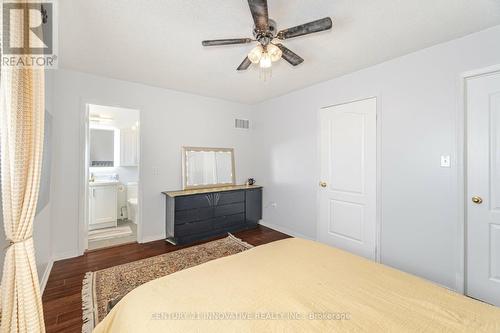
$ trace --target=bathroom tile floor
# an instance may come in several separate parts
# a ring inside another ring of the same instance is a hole
[[[118,245],[135,242],[137,241],[137,226],[134,222],[128,221],[118,220],[118,227],[129,226],[132,231],[131,235],[109,239],[93,241],[89,241],[88,246],[89,251]]]

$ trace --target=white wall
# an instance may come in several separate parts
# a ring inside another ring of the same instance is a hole
[[[79,174],[81,167],[80,135],[82,120],[83,104],[87,102],[102,105],[118,106],[141,110],[141,165],[140,178],[143,188],[143,240],[161,239],[165,236],[164,202],[162,191],[181,188],[181,146],[186,145],[198,146],[235,147],[237,181],[242,182],[252,174],[252,142],[249,131],[233,129],[234,117],[248,118],[250,107],[230,102],[162,89],[65,70],[54,71],[55,97],[55,140],[58,144],[55,148],[55,168],[53,176],[54,187],[53,200],[53,224],[54,254],[56,258],[76,256],[78,251]],[[159,170],[158,176],[152,173],[155,167]]]
[[[34,233],[33,235],[34,239],[37,270],[40,282],[44,284],[46,283],[53,263],[52,250],[52,239],[51,230],[52,226],[51,213],[52,209],[51,205],[47,205],[43,210],[41,210],[35,218],[34,225]]]
[[[52,204],[53,200],[52,196],[53,184],[52,180],[48,186],[48,195],[49,199],[44,207],[38,213],[35,217],[34,224],[34,242],[36,254],[37,270],[43,289],[45,286],[53,263],[52,250],[52,229],[53,225],[52,216]],[[46,167],[52,169],[42,173],[43,176],[51,173],[54,167],[55,162],[54,157],[54,150],[56,142],[54,140],[54,87],[50,71],[52,70],[46,70],[45,103],[46,111],[52,115],[52,124],[45,124],[46,131],[45,135],[49,136],[51,142],[49,144],[51,149],[44,151],[44,155],[49,154],[43,162],[51,161],[47,166],[42,166],[42,168]],[[49,130],[52,132],[48,134],[48,126],[53,127]],[[52,173],[51,180],[55,177]]]
[[[255,134],[257,157],[257,180],[264,185],[264,222],[310,238],[316,238],[317,195],[318,183],[317,114],[321,107],[377,96],[381,139],[380,153],[381,165],[381,259],[384,263],[424,277],[451,288],[460,289],[456,274],[460,264],[459,238],[460,230],[459,204],[458,125],[462,116],[460,77],[461,73],[500,63],[500,25],[491,29],[407,55],[367,69],[288,94],[254,106]],[[452,155],[452,168],[440,168],[441,154]],[[276,209],[272,207],[271,202],[277,203]]]

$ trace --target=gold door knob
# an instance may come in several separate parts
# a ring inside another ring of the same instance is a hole
[[[476,204],[481,204],[483,203],[483,199],[482,198],[478,196],[474,196],[473,198],[472,196],[472,202]]]
[[[323,181],[320,181],[319,185],[324,188],[327,187],[327,183]]]

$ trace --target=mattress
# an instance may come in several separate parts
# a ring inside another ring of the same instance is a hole
[[[291,238],[256,247],[247,251],[190,268],[147,283],[135,289],[122,299],[95,329],[96,333],[157,332],[500,332],[500,309],[466,297],[420,278],[316,242],[295,238]]]

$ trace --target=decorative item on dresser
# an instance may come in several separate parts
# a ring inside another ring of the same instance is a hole
[[[240,230],[254,228],[262,217],[262,186],[233,185],[231,186],[214,188],[163,192],[166,197],[166,219],[167,241],[176,244],[184,244]]]

